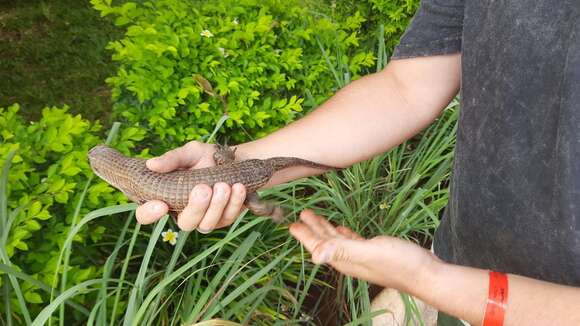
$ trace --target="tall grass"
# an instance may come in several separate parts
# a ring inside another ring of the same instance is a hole
[[[445,111],[442,116],[419,137],[404,143],[389,152],[342,171],[327,173],[324,178],[311,178],[299,180],[278,186],[266,193],[275,197],[293,212],[298,212],[306,208],[314,208],[316,212],[329,218],[334,224],[347,226],[365,236],[370,237],[382,234],[405,238],[427,246],[439,221],[439,214],[446,205],[449,194],[447,186],[452,164],[457,115],[457,104],[455,100]],[[370,309],[369,283],[356,281],[349,277],[339,277],[334,290],[340,292],[334,305],[344,322],[366,318]],[[412,298],[406,298],[408,312],[414,312]],[[419,318],[415,315],[409,318]]]
[[[283,201],[296,212],[306,208],[316,207],[317,212],[324,215],[337,224],[346,225],[364,236],[373,236],[384,234],[408,239],[424,245],[428,245],[439,222],[439,214],[448,202],[448,182],[453,159],[458,112],[458,101],[454,100],[444,111],[441,117],[421,134],[386,153],[342,171],[327,173],[324,178],[312,178],[299,180],[278,187],[270,193]],[[370,301],[369,284],[363,281],[356,281],[349,277],[338,276],[335,284],[337,295],[329,295],[338,299],[333,304],[338,311],[341,322],[354,321],[367,325],[371,324],[368,312],[371,310]],[[338,89],[346,86],[350,81],[349,67],[346,63],[339,60],[334,64],[328,55],[329,49],[324,49],[321,45],[321,51],[334,77]],[[380,26],[377,36],[377,72],[383,69],[387,63],[383,26]],[[402,293],[407,312],[407,322],[415,324],[423,324],[412,299]],[[339,50],[335,57],[341,57]],[[333,278],[326,275],[325,279]]]

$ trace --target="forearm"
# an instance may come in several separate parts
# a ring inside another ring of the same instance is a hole
[[[426,273],[426,277],[420,286],[410,286],[408,292],[439,309],[464,320],[475,326],[482,323],[485,311],[486,301],[488,296],[489,276],[488,271],[448,264],[437,261],[431,271]],[[510,274],[509,279],[508,301],[504,325],[580,325],[580,288],[559,285]]]
[[[346,167],[386,151],[416,134],[434,120],[457,92],[459,81],[458,56],[412,59],[412,64],[407,64],[404,60],[392,62],[381,72],[367,76],[350,84],[309,115],[266,137],[252,142],[240,145],[237,153],[239,158],[263,158],[275,156],[292,156],[304,158],[331,166]],[[292,168],[275,175],[270,185],[314,174],[315,170],[300,168]],[[425,74],[434,76],[428,78],[442,79],[434,72],[429,73],[434,68],[448,72],[438,86],[424,80]]]

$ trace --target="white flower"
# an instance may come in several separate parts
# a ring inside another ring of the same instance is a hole
[[[239,25],[239,22],[237,18],[234,18],[232,22],[234,25]]]
[[[221,53],[224,58],[227,58],[229,55],[223,47],[219,47],[218,49]]]
[[[204,30],[199,34],[203,37],[205,37],[210,38],[214,36],[212,32],[206,29]]]
[[[171,229],[166,230],[168,231],[162,232],[162,239],[164,242],[168,242],[172,245],[175,245],[177,241],[178,235],[179,234]]]

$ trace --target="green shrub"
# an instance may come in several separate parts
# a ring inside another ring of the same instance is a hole
[[[365,47],[374,47],[375,43],[377,27],[382,25],[384,33],[381,37],[384,37],[387,53],[391,54],[395,46],[399,42],[400,37],[407,27],[410,21],[420,4],[420,0],[343,0],[339,1],[333,0],[327,2],[334,3],[336,14],[340,17],[348,17],[355,11],[359,12],[366,20],[361,28],[362,41]]]
[[[409,24],[413,16],[419,7],[420,0],[367,0],[365,1],[340,1],[341,8],[346,13],[352,11],[352,8],[357,8],[364,16],[368,18],[363,28],[367,33],[371,33],[375,30],[376,26],[384,25],[384,32],[385,46],[390,54],[398,43],[401,36]]]
[[[107,80],[113,91],[115,114],[122,116],[131,123],[138,122],[149,130],[148,142],[167,148],[206,135],[226,111],[230,117],[221,133],[236,142],[263,136],[292,121],[302,114],[306,94],[310,94],[308,108],[323,101],[335,91],[335,77],[329,67],[337,60],[345,60],[353,76],[361,75],[361,70],[374,64],[374,51],[359,49],[358,32],[365,18],[357,14],[340,23],[324,17],[316,17],[298,0],[281,1],[277,0],[242,0],[202,1],[163,0],[141,4],[129,3],[115,7],[105,0],[92,0],[94,7],[104,15],[116,15],[116,24],[128,26],[123,40],[110,42],[109,47],[114,52],[113,59],[119,63],[118,73]],[[210,83],[204,88],[201,82],[194,80],[193,75],[199,75]],[[321,49],[325,49],[329,56],[324,56]]]
[[[101,126],[83,119],[80,115],[74,116],[68,113],[68,107],[47,107],[42,110],[42,116],[39,121],[25,122],[19,114],[19,105],[15,104],[7,108],[0,108],[0,166],[4,165],[7,155],[12,151],[16,151],[8,177],[8,190],[7,197],[8,209],[20,211],[9,229],[8,237],[4,249],[11,261],[16,267],[44,283],[56,285],[58,280],[57,262],[62,245],[71,227],[77,206],[83,195],[84,188],[88,186],[86,194],[87,199],[83,204],[79,212],[83,214],[95,208],[126,201],[123,195],[102,181],[88,183],[93,176],[86,158],[88,149],[100,142],[99,134]],[[68,272],[73,275],[69,281],[73,284],[98,275],[100,266],[93,261],[98,256],[95,249],[90,245],[101,241],[107,229],[101,225],[77,235],[75,241],[84,245],[84,251],[80,254],[72,257]],[[136,128],[128,128],[121,133],[117,146],[126,151],[134,146],[134,142],[143,139],[143,132]],[[26,300],[33,304],[40,304],[48,297],[44,294],[40,294],[32,284],[24,283],[23,289]]]

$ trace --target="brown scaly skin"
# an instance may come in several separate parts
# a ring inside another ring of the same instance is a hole
[[[166,203],[172,216],[176,216],[186,207],[191,190],[198,184],[206,184],[212,187],[215,183],[222,182],[231,185],[241,183],[246,187],[247,193],[245,205],[257,216],[271,216],[275,222],[282,222],[284,218],[284,213],[282,209],[270,202],[262,201],[255,191],[267,183],[276,171],[293,166],[303,166],[327,170],[336,168],[294,157],[276,157],[262,160],[258,159],[235,161],[235,151],[226,146],[217,145],[217,149],[213,157],[217,166],[190,170],[179,170],[167,173],[159,173],[151,171],[146,167],[144,159],[127,157],[116,150],[105,145],[97,145],[89,151],[88,156],[91,167],[96,175],[124,193],[132,201],[141,204],[151,200],[160,200]]]

